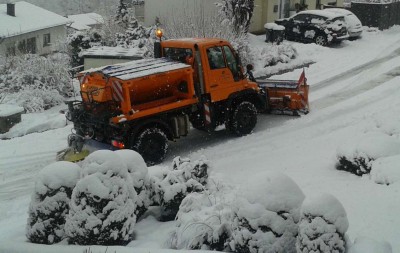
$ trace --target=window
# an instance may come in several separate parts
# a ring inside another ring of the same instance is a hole
[[[34,54],[35,54],[37,50],[36,49],[36,38],[34,37],[27,39],[26,48],[27,53]]]
[[[228,67],[231,71],[233,75],[235,81],[238,81],[240,76],[239,73],[239,69],[237,61],[235,56],[231,50],[230,47],[226,46],[224,46],[224,50],[227,63]]]
[[[51,41],[50,38],[50,33],[46,34],[44,34],[43,37],[43,47],[50,46]]]
[[[18,46],[16,47],[18,47],[18,51],[21,53],[25,54],[27,52],[26,45],[26,40],[23,40],[18,42]]]
[[[223,54],[221,47],[213,47],[207,49],[207,53],[209,64],[211,70],[216,69],[224,68],[226,67],[224,59]]]
[[[16,48],[14,44],[10,45],[7,46],[6,56],[15,56],[16,54]]]
[[[164,57],[177,61],[179,61],[183,63],[188,63],[188,58],[189,58],[193,57],[193,53],[191,49],[187,48],[164,48]]]

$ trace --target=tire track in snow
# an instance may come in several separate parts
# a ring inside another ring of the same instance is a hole
[[[373,79],[356,86],[356,87],[349,89],[339,91],[333,93],[328,96],[318,99],[312,102],[311,108],[316,109],[322,109],[331,106],[340,102],[351,98],[357,95],[373,89],[383,84],[384,83],[389,81],[400,75],[400,66],[397,66]],[[400,55],[400,48],[399,50],[398,49]],[[367,70],[362,70],[365,71]]]
[[[373,68],[380,64],[381,64],[394,58],[400,56],[400,48],[395,49],[390,55],[370,61],[366,63],[356,67],[324,80],[319,82],[315,84],[311,87],[311,92],[313,92],[325,87],[329,86],[333,84],[352,77],[362,72]]]

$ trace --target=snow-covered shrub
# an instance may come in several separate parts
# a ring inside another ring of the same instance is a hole
[[[56,162],[46,167],[40,171],[36,179],[34,192],[32,196],[29,211],[29,215],[26,228],[26,235],[29,240],[34,243],[49,244],[57,243],[65,238],[64,228],[65,220],[69,210],[69,204],[73,188],[75,187],[80,175],[80,167],[74,163],[66,162]]]
[[[170,247],[176,249],[198,249],[215,250],[222,251],[230,248],[228,244],[231,238],[232,224],[234,215],[232,207],[235,199],[232,189],[224,188],[220,189],[214,189],[198,193],[192,193],[185,197],[180,206],[179,211],[176,217],[176,227],[171,236],[170,243]]]
[[[76,31],[72,33],[68,34],[67,41],[68,46],[69,44],[69,52],[71,56],[71,65],[74,67],[78,66],[83,65],[83,58],[82,54],[84,50],[97,46],[104,45],[102,37],[99,31],[92,29],[84,31]]]
[[[350,253],[392,253],[392,248],[390,244],[388,242],[384,241],[376,241],[376,240],[365,237],[359,237],[355,239],[354,244],[350,246],[347,252]]]
[[[380,158],[372,162],[371,169],[371,177],[374,181],[375,183],[388,185],[392,184],[396,182],[400,182],[400,155],[397,155],[393,156]]]
[[[329,194],[324,194],[311,198],[307,198],[302,205],[301,218],[299,225],[299,233],[297,238],[296,247],[298,253],[310,253],[314,252],[329,253],[333,252],[338,253],[344,253],[346,249],[346,241],[345,234],[348,228],[348,222],[345,210],[340,202],[333,196]]]
[[[132,150],[125,149],[123,150],[118,150],[114,152],[120,156],[122,160],[126,163],[127,167],[132,179],[133,186],[137,194],[137,198],[136,215],[138,219],[146,212],[150,204],[150,180],[147,166],[144,160],[140,154]]]
[[[177,157],[173,160],[172,169],[163,169],[159,175],[153,175],[151,178],[151,197],[154,204],[159,204],[162,208],[162,219],[167,220],[174,219],[179,209],[179,207],[183,199],[191,192],[199,192],[203,191],[208,179],[208,171],[209,165],[207,160],[201,159],[191,163],[189,159],[184,159]]]
[[[237,34],[239,34],[243,32],[247,33],[249,29],[254,10],[255,5],[253,0],[222,0],[221,3],[215,3],[219,8],[219,13],[223,19],[222,23],[231,25],[230,26],[234,29]]]
[[[232,238],[230,244],[232,251],[239,252],[272,252],[277,253],[284,252],[288,253],[292,252],[296,252],[295,246],[296,238],[298,231],[298,224],[300,217],[300,211],[301,205],[304,199],[304,194],[294,181],[285,175],[280,173],[269,172],[264,175],[259,175],[258,180],[249,182],[241,188],[239,193],[241,197],[235,202],[234,209],[235,214],[234,221],[232,225]]]
[[[372,132],[364,135],[361,139],[351,143],[347,143],[338,148],[337,152],[337,156],[338,162],[336,166],[337,169],[347,171],[359,176],[370,173],[371,169],[372,162],[378,158],[390,156],[395,155],[400,153],[400,142],[394,138],[379,132]]]
[[[46,57],[35,55],[28,55],[9,57],[3,60],[0,66],[0,99],[3,103],[12,102],[24,107],[25,111],[30,112],[42,111],[59,104],[63,103],[65,97],[69,97],[73,95],[73,88],[71,84],[71,78],[68,71],[69,67],[69,57],[64,54],[57,54]]]
[[[74,189],[72,194],[70,211],[66,220],[65,231],[69,239],[70,243],[84,245],[96,244],[103,245],[123,245],[128,243],[133,237],[133,228],[136,222],[136,217],[135,213],[137,196],[133,186],[132,180],[128,171],[127,166],[115,152],[104,150],[100,150],[89,155],[83,162],[81,178]]]
[[[254,69],[260,70],[266,68],[266,67],[275,65],[279,63],[287,63],[293,59],[297,57],[297,52],[293,45],[289,43],[282,43],[279,45],[267,44],[263,47],[256,47],[251,50],[251,59],[254,65]]]

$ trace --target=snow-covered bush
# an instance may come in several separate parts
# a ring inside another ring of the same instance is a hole
[[[49,244],[57,243],[65,238],[64,228],[65,220],[69,210],[69,204],[73,188],[75,187],[80,175],[80,167],[74,163],[66,162],[56,162],[46,167],[40,171],[36,179],[34,192],[32,196],[29,211],[29,215],[26,230],[26,235],[29,240],[34,243]]]
[[[83,58],[82,54],[84,50],[97,46],[108,44],[103,42],[103,39],[99,31],[93,29],[85,31],[76,31],[72,33],[68,34],[67,41],[68,46],[69,44],[69,52],[71,56],[71,65],[74,67],[78,66],[83,65]]]
[[[241,32],[247,33],[249,29],[254,10],[255,5],[254,0],[222,0],[221,3],[215,3],[219,8],[219,14],[221,15],[223,24],[229,24],[235,31],[238,34],[243,33]]]
[[[220,189],[215,189],[198,193],[191,193],[183,200],[176,218],[176,227],[171,236],[169,247],[176,249],[198,249],[215,250],[222,251],[230,248],[228,244],[231,238],[232,224],[234,215],[232,207],[235,199],[232,189],[224,188]]]
[[[144,160],[140,154],[132,150],[125,149],[123,150],[118,150],[114,152],[120,156],[122,160],[126,163],[127,167],[132,179],[133,186],[137,194],[137,198],[136,215],[138,219],[146,212],[150,204],[150,180],[147,166]]]
[[[371,169],[372,162],[378,158],[390,156],[395,155],[400,153],[400,142],[394,138],[379,132],[373,132],[365,134],[360,140],[347,143],[338,148],[337,153],[338,164],[336,166],[337,169],[347,171],[359,176],[370,173]]]
[[[359,237],[355,239],[354,244],[350,246],[347,252],[350,253],[392,253],[392,248],[390,244],[388,242],[384,241],[376,241],[376,240],[365,237]]]
[[[3,103],[12,102],[24,107],[25,111],[30,112],[42,111],[59,104],[63,103],[65,97],[69,97],[73,95],[73,88],[71,84],[71,78],[68,71],[69,67],[69,57],[64,54],[57,54],[46,57],[35,55],[26,55],[8,57],[0,62],[0,99]]]
[[[256,47],[251,50],[251,59],[254,64],[254,68],[258,70],[264,69],[269,66],[273,66],[279,63],[288,63],[293,59],[297,57],[297,52],[295,48],[289,43],[282,43],[279,45],[267,44],[263,47]]]
[[[345,210],[340,202],[333,196],[329,194],[324,194],[311,198],[307,198],[302,205],[301,218],[299,225],[299,233],[297,238],[296,247],[298,253],[310,253],[314,252],[329,253],[333,252],[340,253],[344,253],[346,249],[346,241],[345,234],[348,228],[348,222]]]
[[[296,238],[298,231],[298,224],[300,217],[300,208],[305,196],[295,182],[284,174],[270,172],[263,175],[259,175],[258,180],[249,182],[240,189],[239,193],[241,197],[235,203],[234,210],[235,214],[234,221],[232,225],[232,238],[230,244],[231,249],[236,252],[272,252],[276,253],[285,252],[289,253],[296,251],[295,246]]]
[[[189,159],[183,159],[177,156],[173,161],[172,168],[163,170],[157,175],[153,175],[151,178],[151,198],[154,204],[159,204],[162,208],[162,220],[169,220],[174,219],[179,209],[179,207],[183,199],[191,192],[199,192],[203,191],[208,179],[208,173],[209,165],[207,160],[201,159],[191,163]]]
[[[133,185],[127,166],[117,154],[111,151],[105,150],[100,150],[89,155],[83,162],[81,178],[74,189],[72,194],[70,211],[66,220],[65,231],[69,239],[70,243],[84,245],[96,244],[105,245],[123,245],[128,243],[133,237],[133,228],[136,222],[136,217],[135,213],[137,197]]]
[[[372,162],[371,169],[371,177],[376,183],[381,184],[389,185],[394,183],[396,182],[400,182],[400,155],[397,155],[393,156],[380,158]]]

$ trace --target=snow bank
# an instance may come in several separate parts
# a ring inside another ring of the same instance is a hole
[[[333,252],[344,253],[346,248],[346,243],[345,234],[349,226],[346,213],[341,203],[333,196],[329,194],[321,194],[321,195],[309,198],[306,199],[302,205],[301,220],[299,224],[299,234],[297,238],[296,247],[298,252]]]
[[[392,156],[388,157],[380,158],[376,160],[372,163],[371,170],[371,177],[373,181],[379,184],[384,184],[388,185],[393,183],[400,182],[400,155],[395,155],[397,156]]]
[[[53,244],[65,239],[64,227],[65,223],[65,218],[69,211],[69,204],[72,191],[78,181],[81,169],[78,165],[68,162],[56,162],[46,167],[40,171],[36,179],[34,193],[32,197],[29,209],[29,215],[26,228],[26,235],[29,240],[34,243]]]
[[[358,175],[366,174],[370,172],[371,168],[372,161],[373,161],[381,157],[385,157],[395,155],[400,153],[400,142],[395,138],[389,136],[380,132],[369,132],[361,137],[359,140],[353,140],[341,146],[337,149],[337,157],[339,161],[337,165],[337,169],[342,170],[348,171]]]
[[[364,237],[359,237],[357,238],[356,238],[353,245],[349,248],[348,253],[392,253],[392,249],[390,244],[385,241],[380,242],[373,239],[368,238]]]
[[[112,151],[102,150],[91,154],[84,160],[82,176],[73,191],[71,201],[71,209],[66,221],[65,230],[70,242],[74,244],[87,245],[95,244],[104,245],[123,245],[128,243],[133,237],[133,228],[137,218],[135,214],[137,198],[127,167],[118,155]]]

